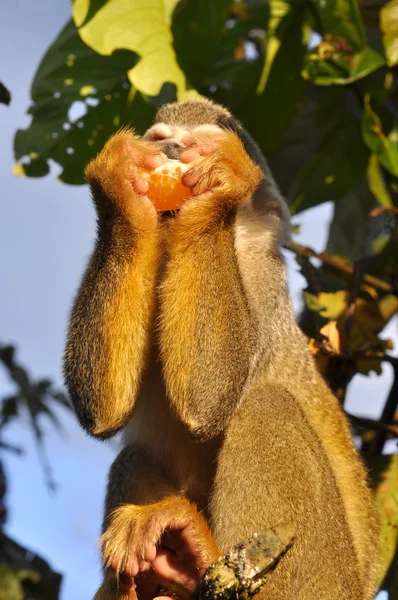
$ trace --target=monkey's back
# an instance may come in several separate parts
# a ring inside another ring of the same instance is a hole
[[[370,600],[374,595],[377,557],[373,511],[366,483],[365,473],[354,450],[347,446],[347,460],[340,454],[337,467],[330,458],[330,448],[325,449],[324,442],[295,397],[277,385],[270,384],[260,378],[248,392],[229,426],[220,452],[210,508],[213,531],[220,548],[224,551],[251,534],[282,523],[292,522],[297,526],[294,545],[269,577],[262,594],[265,600],[360,600]],[[347,509],[341,482],[344,477],[356,496],[362,515],[352,515]],[[330,394],[324,400],[330,410],[340,412]],[[368,522],[362,517],[368,515]]]

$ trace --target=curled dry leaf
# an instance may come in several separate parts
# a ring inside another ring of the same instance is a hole
[[[347,348],[347,340],[345,335],[342,331],[338,329],[337,321],[331,319],[325,326],[320,329],[320,333],[325,337],[329,346],[333,353],[337,354],[341,354],[342,351]]]

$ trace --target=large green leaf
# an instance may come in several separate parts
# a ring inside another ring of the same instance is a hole
[[[110,55],[117,49],[128,49],[139,55],[140,59],[134,67],[129,70],[128,75],[132,84],[136,89],[149,96],[157,96],[166,82],[176,85],[177,97],[182,98],[186,90],[185,76],[178,64],[172,42],[171,27],[172,13],[179,0],[140,0],[140,2],[132,2],[128,0],[107,0],[89,19],[91,0],[75,0],[73,7],[73,16],[80,35],[83,41],[97,52],[103,55]]]
[[[331,2],[320,0],[312,0],[311,4],[317,17],[315,21],[322,37],[320,43],[307,53],[303,74],[308,79],[319,85],[342,84],[348,84],[364,77],[384,65],[385,61],[381,55],[367,45],[365,32],[358,6],[357,0],[339,0]]]
[[[20,161],[15,170],[17,174],[23,174],[34,177],[46,175],[49,171],[49,159],[56,161],[64,168],[59,179],[67,183],[79,184],[84,182],[84,166],[99,150],[114,131],[126,122],[139,123],[144,130],[154,114],[154,109],[140,94],[132,89],[125,74],[136,60],[135,54],[127,51],[119,51],[107,58],[96,53],[82,42],[72,20],[65,27],[43,57],[32,84],[32,105],[28,111],[32,116],[31,125],[26,129],[17,131],[14,144],[15,156]],[[86,113],[81,117],[74,116],[70,108],[78,100],[78,109]]]
[[[329,231],[329,236],[326,249],[329,254],[343,256],[353,261],[370,254],[371,244],[369,238],[369,212],[376,204],[373,197],[368,188],[365,177],[359,185],[347,193],[336,199],[334,206],[334,212]]]
[[[200,88],[218,52],[225,29],[225,25],[230,8],[233,3],[232,0],[191,0],[181,0],[177,5],[173,15],[172,31],[174,48],[177,54],[178,62],[190,81],[196,88]]]
[[[264,41],[264,62],[260,81],[258,87],[257,92],[262,93],[266,85],[274,60],[280,49],[282,43],[288,39],[288,32],[291,27],[292,18],[297,18],[296,14],[297,10],[292,10],[291,3],[285,0],[270,0],[269,5],[269,14],[265,40]],[[295,23],[301,33],[301,37],[303,36],[302,29],[302,24]],[[303,15],[302,10],[299,15]]]
[[[321,128],[318,126],[316,117],[319,103],[321,98],[325,96],[329,90],[311,85],[292,122],[282,136],[278,145],[274,150],[267,154],[267,158],[274,176],[283,195],[288,198],[292,183],[296,178],[298,174],[317,152],[320,146],[321,134]]]
[[[246,102],[255,94],[264,64],[264,39],[266,35],[266,29],[270,13],[269,3],[262,3],[252,6],[245,6],[244,16],[234,16],[230,19],[222,37],[218,52],[204,81],[203,87],[199,90],[212,97],[217,101],[229,107],[237,116],[241,116],[240,111]]]
[[[365,97],[365,104],[362,122],[362,127],[363,137],[369,149],[377,155],[382,166],[393,175],[398,177],[398,121],[397,121],[388,136],[384,133],[382,123],[379,117],[371,107],[369,93]]]
[[[328,93],[319,105],[317,119],[322,132],[322,137],[319,149],[315,156],[308,162],[293,181],[289,195],[292,214],[331,200],[336,200],[357,186],[364,177],[368,161],[369,153],[362,139],[360,123],[347,109],[344,89],[336,88]]]
[[[369,187],[379,204],[385,207],[392,207],[392,200],[386,185],[377,155],[376,154],[372,154],[369,159],[369,162],[367,170],[367,176]]]
[[[383,33],[383,40],[388,66],[398,65],[398,0],[391,0],[382,7],[380,14],[380,26]]]
[[[284,4],[286,9],[272,32],[272,37],[276,43],[275,45],[268,41],[263,58],[263,65],[262,74],[256,91],[248,97],[237,110],[237,115],[254,135],[257,141],[265,153],[269,152],[276,147],[284,133],[296,114],[306,89],[306,84],[301,75],[301,67],[306,48],[306,35],[304,30],[305,12],[302,6],[284,2],[277,3]],[[272,58],[266,52],[271,52]]]
[[[381,543],[381,556],[379,578],[381,589],[388,590],[390,600],[396,600],[398,597],[398,455],[386,455],[372,458],[370,464],[370,471],[375,490],[375,499],[381,527],[379,536]]]
[[[327,247],[329,253],[344,256],[353,261],[363,258],[368,258],[379,253],[388,241],[392,229],[389,225],[391,218],[386,212],[374,217],[369,216],[372,210],[381,204],[387,207],[393,204],[380,168],[377,155],[370,155],[366,176],[359,185],[340,198],[336,198],[334,205],[334,215],[330,226]]]

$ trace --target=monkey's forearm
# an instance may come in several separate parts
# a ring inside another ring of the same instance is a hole
[[[201,215],[199,206],[192,215],[180,215],[177,219],[169,243],[169,262],[161,293],[161,314],[160,343],[164,367],[165,381],[170,400],[176,411],[193,433],[202,438],[209,438],[223,430],[239,399],[250,371],[256,348],[257,328],[251,316],[240,278],[234,248],[233,222],[226,223],[206,221],[205,207]],[[209,219],[213,219],[214,211],[209,211]]]
[[[99,437],[109,437],[125,424],[131,414],[137,393],[148,347],[154,302],[154,292],[159,251],[158,232],[153,229],[144,233],[138,232],[120,216],[116,216],[108,225],[100,227],[98,241],[78,294],[72,313],[64,361],[64,373],[71,400],[81,423],[89,433]]]

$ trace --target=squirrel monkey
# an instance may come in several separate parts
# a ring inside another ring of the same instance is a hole
[[[265,600],[370,600],[374,595],[377,565],[376,522],[365,471],[353,445],[348,424],[337,401],[318,372],[292,311],[280,245],[288,237],[289,215],[257,144],[226,109],[208,100],[189,100],[166,105],[159,110],[154,124],[141,139],[125,128],[115,134],[86,169],[98,218],[97,241],[72,311],[64,363],[65,380],[79,421],[89,433],[103,440],[124,427],[125,446],[110,470],[102,541],[105,577],[95,600],[149,600],[164,593],[187,597],[211,561],[248,536],[287,521],[296,524],[296,542],[269,577],[259,597]],[[189,165],[182,181],[193,193],[176,214],[159,215],[146,195],[148,186],[144,175],[170,158],[178,158]]]

